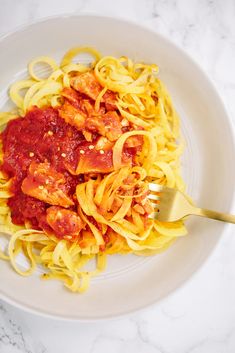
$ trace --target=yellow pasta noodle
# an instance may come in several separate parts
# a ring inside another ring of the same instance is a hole
[[[179,119],[166,88],[159,78],[157,64],[134,63],[130,58],[122,57],[102,56],[96,49],[88,47],[76,47],[69,50],[59,64],[51,57],[41,56],[31,61],[28,66],[28,78],[13,84],[9,91],[10,98],[17,108],[14,112],[0,112],[0,128],[2,132],[7,124],[20,116],[24,117],[34,106],[39,108],[50,107],[58,110],[65,122],[83,133],[89,147],[85,152],[82,148],[77,152],[80,158],[84,158],[93,151],[100,159],[106,152],[106,148],[112,148],[111,168],[101,173],[96,171],[95,166],[90,173],[80,171],[82,166],[78,163],[76,167],[67,166],[68,161],[65,151],[61,155],[65,161],[65,167],[72,176],[82,176],[81,181],[77,183],[73,199],[66,199],[69,204],[63,207],[64,215],[68,211],[71,217],[81,222],[80,234],[67,233],[63,237],[45,229],[35,229],[29,220],[22,225],[15,225],[12,220],[11,208],[8,202],[15,195],[12,186],[13,178],[0,170],[0,231],[6,233],[9,241],[7,251],[0,250],[0,258],[9,261],[16,272],[23,276],[31,276],[39,264],[46,270],[41,279],[54,279],[62,281],[70,291],[82,293],[87,290],[91,278],[105,270],[108,255],[133,253],[137,255],[146,256],[157,254],[165,250],[177,239],[187,233],[186,229],[182,221],[171,223],[164,223],[151,219],[151,204],[148,198],[148,185],[150,181],[162,185],[183,190],[184,184],[180,172],[180,157],[184,148],[180,136]],[[109,124],[105,123],[103,129],[99,126],[99,143],[105,147],[94,146],[92,138],[92,129],[102,117],[102,110],[106,109],[105,114],[110,114],[120,120],[122,131],[117,138],[109,135]],[[79,56],[87,53],[93,60],[89,65],[79,61]],[[51,201],[46,204],[55,213],[54,218],[60,215],[57,204]],[[49,68],[50,72],[46,77],[40,74],[40,65]],[[73,105],[79,94],[85,96],[83,104]],[[18,256],[24,256],[28,267],[19,266]],[[4,163],[4,154],[2,142],[0,140],[0,164]],[[87,131],[84,121],[88,121],[87,115],[93,124],[91,129]],[[128,148],[135,148],[135,159],[131,159]],[[96,262],[92,270],[87,270],[86,264],[92,261]],[[67,103],[70,110],[66,118],[62,115]],[[82,80],[83,74],[87,74],[87,87]],[[59,175],[58,184],[62,183],[63,176]],[[91,95],[86,91],[92,87]],[[47,131],[51,137],[55,132]],[[109,98],[115,97],[114,103]],[[90,115],[91,105],[94,109]],[[40,184],[41,190],[46,188]],[[33,159],[34,153],[29,152]],[[45,159],[44,166],[49,162]],[[38,199],[44,201],[42,197]]]

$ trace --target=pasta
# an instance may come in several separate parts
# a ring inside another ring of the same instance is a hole
[[[41,279],[60,279],[68,289],[74,292],[84,292],[88,288],[90,279],[105,270],[108,255],[119,254],[153,255],[165,250],[180,236],[184,236],[187,232],[182,221],[163,223],[150,218],[153,208],[148,197],[148,182],[153,182],[184,190],[184,184],[180,174],[180,157],[184,146],[179,141],[179,119],[166,88],[158,77],[158,68],[155,64],[137,63],[126,57],[101,56],[95,49],[87,47],[76,47],[66,52],[60,64],[50,57],[42,56],[31,61],[28,66],[28,78],[13,84],[8,91],[16,111],[0,113],[0,231],[7,235],[9,243],[6,251],[0,250],[0,258],[10,262],[15,271],[22,276],[30,276],[38,265],[42,265],[45,272]],[[29,264],[27,269],[21,268],[16,258],[19,254],[23,254]],[[79,62],[79,55],[85,53],[92,57],[91,63],[86,65]],[[85,265],[93,259],[97,262],[94,269],[88,271]]]

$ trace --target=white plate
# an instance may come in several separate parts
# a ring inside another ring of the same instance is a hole
[[[58,58],[70,47],[79,45],[94,46],[104,54],[117,56],[126,55],[133,59],[156,63],[160,66],[160,77],[166,84],[171,94],[176,107],[181,116],[183,134],[186,140],[186,148],[182,162],[184,175],[189,193],[198,204],[204,207],[227,211],[231,210],[233,198],[233,187],[235,178],[234,155],[235,150],[231,126],[220,98],[204,73],[185,53],[163,37],[139,26],[121,20],[92,16],[78,16],[52,18],[29,26],[7,36],[0,41],[0,65],[1,69],[0,82],[0,105],[1,111],[6,103],[6,90],[10,82],[21,76],[29,60],[40,55],[49,55]],[[59,282],[50,281],[46,282],[39,280],[39,272],[28,278],[21,277],[14,272],[7,262],[0,262],[0,295],[2,299],[29,311],[59,318],[83,320],[93,320],[113,317],[129,313],[161,300],[171,293],[192,276],[195,271],[201,266],[211,253],[227,224],[192,217],[187,223],[189,235],[178,242],[163,254],[149,258],[130,256],[114,256],[109,258],[107,271],[92,281],[89,291],[83,295],[69,293]]]

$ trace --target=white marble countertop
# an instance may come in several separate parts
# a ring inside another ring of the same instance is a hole
[[[183,288],[159,305],[122,319],[94,324],[69,323],[46,319],[28,314],[0,301],[0,353],[76,353],[80,352],[101,353],[137,353],[235,353],[235,228],[231,226],[214,253],[204,267]],[[120,0],[116,1],[100,0],[0,0],[0,35],[13,29],[17,26],[32,20],[55,14],[86,12],[112,15],[134,20],[162,33],[184,49],[198,61],[214,81],[226,105],[231,118],[235,120],[235,70],[234,66],[235,50],[235,0]]]

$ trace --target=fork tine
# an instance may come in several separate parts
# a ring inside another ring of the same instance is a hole
[[[160,196],[158,195],[153,194],[149,194],[148,197],[149,200],[154,201],[159,201],[160,200]]]
[[[159,202],[162,198],[164,196],[164,192],[166,189],[166,187],[165,186],[153,183],[149,183],[149,189],[151,193],[148,196],[148,198],[151,202],[151,204],[154,210],[150,216],[151,219],[159,219],[159,215],[161,206],[161,202]]]
[[[151,203],[151,205],[152,205],[154,209],[159,209],[160,207],[160,203]]]
[[[155,192],[161,192],[164,188],[164,186],[158,184],[150,183],[149,184],[149,190]]]

